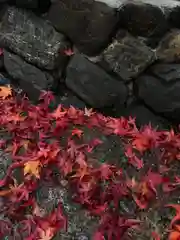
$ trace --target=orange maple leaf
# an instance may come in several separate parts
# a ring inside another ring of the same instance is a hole
[[[13,114],[7,117],[7,119],[10,123],[12,121],[16,123],[17,122],[21,122],[25,120],[25,117],[22,116],[18,113],[14,114]]]
[[[38,160],[34,161],[31,160],[24,164],[24,175],[31,174],[29,175],[33,175],[37,178],[40,178],[40,170],[42,166],[42,165]]]
[[[179,225],[175,225],[173,230],[171,232],[168,237],[168,240],[179,240],[180,238],[180,226]]]
[[[1,86],[0,89],[0,98],[5,99],[9,96],[12,96],[12,90],[10,86],[11,85],[6,85],[8,86]]]
[[[14,182],[14,183],[9,185],[9,189],[3,190],[0,191],[0,195],[1,197],[6,196],[16,191],[18,188],[19,187],[22,185],[20,184],[19,186],[18,184],[16,179],[12,178]]]
[[[12,193],[13,191],[13,189],[6,189],[8,190],[4,190],[0,191],[0,195],[1,197],[6,196]]]
[[[141,137],[137,137],[132,143],[133,147],[139,151],[141,153],[142,153],[148,149],[149,145],[149,139],[145,138],[142,136]]]
[[[56,119],[64,117],[66,115],[66,111],[63,110],[61,105],[58,105],[58,106],[51,114],[52,117]]]
[[[82,136],[83,132],[82,130],[78,129],[73,129],[72,132],[72,136],[77,136],[79,138]]]
[[[39,229],[39,236],[40,236],[39,240],[50,240],[54,237],[55,233],[55,229],[51,227],[49,227],[45,230],[41,229]]]

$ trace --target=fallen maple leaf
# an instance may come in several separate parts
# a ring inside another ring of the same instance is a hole
[[[12,96],[12,90],[10,86],[11,85],[6,85],[8,86],[1,86],[0,89],[0,98],[5,99],[10,96]]]
[[[89,209],[91,212],[91,214],[99,216],[106,211],[106,210],[108,207],[106,202],[104,205],[97,206],[91,210]]]
[[[28,162],[24,164],[24,175],[31,174],[29,175],[33,175],[37,178],[40,178],[40,167],[42,166],[40,162],[38,160],[36,161],[28,161]]]
[[[37,240],[50,240],[54,237],[56,230],[55,228],[49,227],[45,230],[39,228],[38,230],[39,234],[39,237],[41,237]]]
[[[180,232],[174,231],[173,231],[169,234],[168,239],[169,240],[179,240],[180,238]]]
[[[73,129],[71,134],[73,135],[71,136],[77,136],[79,138],[82,136],[83,132],[82,130],[78,129]]]
[[[94,240],[105,240],[105,238],[103,234],[100,232],[98,231],[94,234],[93,239]]]
[[[71,105],[68,109],[67,112],[69,118],[72,119],[80,120],[80,116],[83,116],[84,115],[83,111],[80,110],[76,108]]]
[[[74,55],[74,51],[71,49],[66,49],[68,50],[64,50],[64,54],[68,56],[70,56]]]
[[[152,129],[151,125],[146,125],[141,131],[137,132],[135,136],[133,141],[132,142],[132,146],[141,153],[145,152],[147,150],[157,146],[158,139],[159,135],[156,131],[157,130]]]
[[[101,164],[98,170],[98,174],[101,179],[104,180],[108,180],[112,178],[116,171],[116,169],[113,165],[109,165],[109,164],[104,163],[102,164]]]
[[[61,105],[57,105],[59,106],[50,114],[53,118],[58,119],[59,119],[65,116],[66,115],[66,111],[63,109]]]
[[[80,153],[76,156],[76,162],[78,165],[78,167],[83,168],[83,167],[87,167],[86,155],[82,152],[78,152]]]
[[[168,237],[168,240],[179,240],[180,238],[180,226],[179,225],[175,225],[170,233]]]
[[[42,99],[43,103],[43,106],[48,108],[50,103],[54,101],[55,99],[53,93],[50,91],[46,91],[42,90],[40,95],[39,98],[40,102]]]
[[[167,205],[166,206],[166,207],[170,207],[175,209],[176,211],[176,216],[174,217],[173,218],[170,224],[170,227],[173,228],[173,226],[176,222],[180,220],[180,205],[178,204],[169,204]]]
[[[26,120],[24,119],[26,118],[22,116],[18,113],[14,114],[13,114],[7,117],[7,119],[10,123],[12,121],[16,123],[19,122]]]
[[[156,232],[152,232],[152,234],[151,234],[154,240],[161,240],[159,234]]]
[[[84,166],[77,169],[75,174],[71,176],[71,178],[75,178],[79,179],[80,182],[85,176],[88,176],[92,173],[88,170],[90,170],[87,165],[84,165]]]
[[[13,189],[9,189],[5,190],[2,190],[0,191],[0,195],[1,197],[6,196],[12,193]]]
[[[92,108],[88,109],[85,107],[84,112],[84,116],[85,116],[89,117],[93,115],[94,113]]]
[[[128,185],[132,190],[132,196],[137,205],[140,209],[146,209],[150,201],[151,200],[155,199],[156,195],[156,188],[155,190],[156,184],[154,185],[146,179],[144,177],[143,181],[139,182],[136,182],[134,178],[130,181],[128,181]]]
[[[141,153],[142,153],[148,149],[149,149],[149,139],[146,138],[140,135],[139,137],[135,139],[132,143],[132,146],[136,149]]]
[[[43,217],[45,213],[43,210],[43,209],[40,208],[37,203],[34,203],[33,212],[34,215],[36,216]]]
[[[25,150],[27,150],[30,144],[30,141],[28,140],[22,140],[20,144]]]
[[[126,147],[125,155],[128,159],[128,162],[136,168],[139,169],[143,168],[144,164],[142,159],[139,159],[133,151],[132,146],[128,145]]]

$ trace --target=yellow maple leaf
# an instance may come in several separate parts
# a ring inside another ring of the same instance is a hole
[[[11,89],[10,85],[6,85],[8,86],[0,86],[0,98],[5,99],[9,96],[12,96],[12,87]]]
[[[40,174],[41,166],[42,166],[40,162],[38,160],[34,161],[31,160],[24,164],[24,175],[31,174],[29,175],[33,175],[37,178],[40,178]]]

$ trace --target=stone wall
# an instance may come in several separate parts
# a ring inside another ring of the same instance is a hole
[[[9,79],[15,83],[21,88],[32,98],[37,98],[41,90],[54,90],[59,102],[67,106],[72,105],[79,107],[89,106],[114,116],[135,116],[139,125],[150,122],[154,125],[164,126],[180,122],[180,1],[145,0],[141,2],[122,0],[104,0],[99,1],[89,0],[46,0],[0,0],[1,11],[0,16],[1,21],[0,28],[0,46],[3,50],[0,57],[0,80]]]

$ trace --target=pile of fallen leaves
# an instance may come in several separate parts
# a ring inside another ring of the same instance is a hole
[[[178,163],[180,159],[180,134],[173,131],[159,131],[148,125],[138,130],[134,119],[105,117],[91,109],[80,110],[73,107],[65,108],[60,105],[54,110],[51,106],[55,97],[49,92],[42,92],[38,105],[33,105],[26,97],[20,98],[13,95],[10,87],[1,87],[0,96],[0,131],[4,136],[0,141],[0,148],[11,154],[12,161],[7,170],[5,177],[0,180],[1,213],[6,217],[7,221],[0,219],[0,239],[5,239],[6,235],[12,234],[12,227],[14,222],[19,223],[15,231],[22,234],[22,239],[29,240],[48,240],[53,238],[57,232],[67,228],[68,221],[61,202],[50,215],[43,215],[39,210],[35,194],[41,180],[53,179],[55,171],[58,175],[59,181],[66,181],[72,194],[72,199],[86,209],[89,213],[99,219],[99,225],[93,236],[93,240],[131,239],[132,231],[138,231],[141,227],[142,219],[136,217],[138,211],[145,212],[154,207],[171,208],[176,209],[176,215],[169,225],[164,239],[176,240],[180,239],[180,205],[171,203],[171,194],[178,190],[180,186],[180,176],[177,175]],[[84,128],[91,130],[97,129],[107,136],[116,135],[121,139],[124,149],[124,155],[127,160],[125,168],[120,165],[123,159],[119,159],[119,165],[99,161],[90,156],[92,152],[97,146],[102,144],[102,140],[96,138],[86,143],[82,143]],[[121,209],[121,203],[128,201],[137,208],[132,212],[126,212]],[[159,240],[162,236],[156,231],[152,230],[152,239]],[[176,171],[174,171],[173,165],[176,165]],[[150,156],[154,155],[152,162]]]

